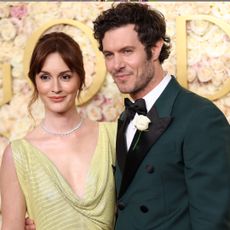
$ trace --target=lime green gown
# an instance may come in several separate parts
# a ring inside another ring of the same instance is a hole
[[[92,159],[90,169],[87,178],[86,189],[83,198],[79,198],[73,191],[70,186],[52,162],[47,157],[47,156],[25,139],[19,139],[11,142],[11,146],[17,174],[22,191],[26,201],[27,210],[29,217],[35,221],[37,230],[109,230],[114,228],[115,208],[115,184],[112,164],[115,165],[115,149],[116,127],[115,123],[99,123],[99,134],[98,143]]]

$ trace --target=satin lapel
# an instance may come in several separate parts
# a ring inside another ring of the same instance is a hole
[[[148,152],[152,146],[157,140],[164,132],[170,124],[172,120],[171,116],[171,111],[176,97],[181,88],[176,81],[174,77],[172,77],[171,81],[162,94],[158,99],[155,106],[152,107],[147,116],[150,118],[151,122],[149,126],[149,130],[141,132],[137,131],[135,135],[129,150],[125,164],[121,185],[119,193],[120,198],[124,193],[130,184],[135,175],[138,168]]]
[[[151,147],[157,140],[161,135],[167,128],[171,121],[171,117],[159,118],[155,107],[152,107],[151,111],[148,114],[148,116],[152,122],[149,126],[149,127],[148,131],[142,131],[144,132],[137,131],[135,135],[129,150],[127,156],[126,162],[123,175],[121,186],[119,194],[119,198],[123,194],[131,182],[139,166],[149,151]]]
[[[126,125],[125,118],[124,114],[122,114],[118,121],[117,135],[116,144],[116,154],[118,166],[120,167],[121,172],[123,172],[125,164],[127,153],[127,147],[125,133]]]

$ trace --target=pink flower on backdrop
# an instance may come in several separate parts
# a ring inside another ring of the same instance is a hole
[[[25,16],[26,16],[28,11],[26,6],[24,5],[16,5],[18,6],[13,6],[10,10],[10,14],[11,16],[16,18],[21,19]]]

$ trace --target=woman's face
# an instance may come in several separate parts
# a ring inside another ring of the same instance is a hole
[[[39,96],[43,102],[45,107],[46,112],[63,113],[67,112],[72,109],[75,109],[75,100],[79,89],[80,83],[80,79],[77,73],[71,71],[65,63],[59,53],[55,52],[48,55],[40,72],[36,75],[35,80],[38,93]]]

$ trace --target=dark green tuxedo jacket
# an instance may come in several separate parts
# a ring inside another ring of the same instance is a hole
[[[117,215],[116,230],[225,230],[230,229],[230,126],[222,112],[210,101],[182,88],[173,77],[164,91],[148,114],[151,121],[148,130],[141,132],[137,131],[128,154],[126,150],[123,122],[126,113],[121,114],[118,122],[117,143],[117,165],[116,169],[117,203]]]

